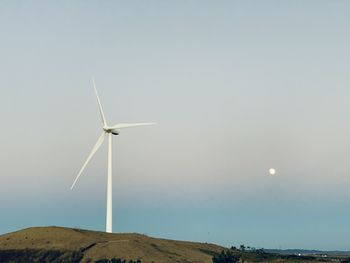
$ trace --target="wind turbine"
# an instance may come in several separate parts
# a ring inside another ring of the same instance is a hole
[[[99,110],[101,116],[103,127],[103,131],[93,148],[84,164],[80,170],[71,187],[71,191],[75,185],[82,173],[85,168],[94,155],[103,143],[107,134],[108,136],[108,167],[107,188],[107,201],[106,224],[106,232],[112,233],[112,135],[119,135],[120,130],[126,128],[140,126],[152,125],[157,124],[153,122],[149,123],[120,123],[112,126],[108,126],[97,91],[94,79],[92,79],[94,89],[98,104]]]

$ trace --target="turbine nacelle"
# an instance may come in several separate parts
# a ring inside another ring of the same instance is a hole
[[[109,131],[114,135],[119,135],[119,131],[117,131],[113,130],[115,131]]]
[[[111,126],[104,125],[103,128],[103,130],[107,133],[111,133],[115,135],[119,135],[120,129],[122,129],[134,127],[145,126],[158,124],[154,122],[149,122],[147,123],[121,123]]]
[[[112,129],[109,127],[105,127],[107,126],[103,127],[103,130],[107,133],[112,133],[114,135],[119,135],[119,131],[114,129]]]

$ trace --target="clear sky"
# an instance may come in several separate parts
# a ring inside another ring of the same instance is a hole
[[[54,225],[101,230],[105,228],[107,150],[106,143],[89,165],[73,192],[69,188],[88,154],[101,132],[101,125],[90,77],[94,76],[109,123],[157,121],[159,125],[126,130],[114,139],[114,232],[138,232],[158,237],[219,243],[227,246],[244,244],[263,248],[350,249],[350,103],[350,51],[350,1],[191,1],[0,1],[0,70],[1,74],[0,105],[1,130],[0,143],[0,234],[31,226]],[[270,167],[276,168],[277,175],[272,177],[267,174]]]

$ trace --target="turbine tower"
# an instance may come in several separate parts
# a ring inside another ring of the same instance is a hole
[[[108,126],[97,91],[94,79],[92,79],[94,89],[98,104],[99,110],[101,116],[103,127],[103,131],[93,148],[84,164],[80,170],[71,187],[71,191],[75,185],[82,173],[85,168],[94,155],[103,143],[106,136],[108,136],[108,167],[107,188],[107,201],[106,224],[106,232],[112,233],[112,135],[119,135],[120,130],[126,128],[140,126],[152,125],[157,124],[153,122],[149,123],[120,123],[112,126]]]

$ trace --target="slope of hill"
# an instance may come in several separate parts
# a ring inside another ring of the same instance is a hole
[[[142,263],[160,262],[158,263],[175,262],[212,262],[212,255],[221,251],[223,247],[211,244],[169,240],[154,238],[138,234],[110,234],[102,232],[74,229],[59,227],[34,227],[10,233],[0,236],[0,262],[26,262],[30,259],[42,262],[94,262],[101,259],[108,259],[117,258],[136,261],[140,259]]]
[[[346,259],[346,254],[329,254],[325,257],[324,253],[304,253],[300,256],[295,255],[294,250],[281,254],[280,251],[266,250],[242,250],[233,248],[229,249],[212,244],[180,241],[154,238],[139,234],[110,234],[103,232],[92,231],[59,227],[34,227],[6,234],[0,236],[0,263],[14,263],[43,262],[51,263],[68,262],[74,263],[83,262],[90,263],[97,262],[102,263],[106,259],[110,260],[115,259],[111,262],[122,262],[117,259],[126,260],[127,263],[131,262],[152,263],[171,263],[175,262],[184,263],[212,263],[214,254],[215,256],[214,261],[220,263],[225,262],[238,262],[253,263],[261,262],[268,263],[282,263],[301,262],[305,263],[330,262],[350,262],[350,259]],[[233,255],[234,260],[229,255]]]

